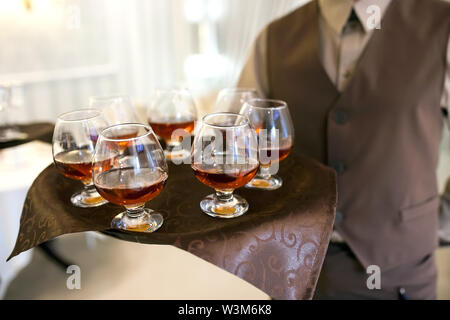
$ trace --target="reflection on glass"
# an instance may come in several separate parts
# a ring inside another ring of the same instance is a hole
[[[274,190],[282,187],[282,178],[271,173],[277,170],[280,162],[286,158],[290,154],[294,144],[294,128],[287,104],[283,101],[266,99],[253,99],[244,104],[240,113],[248,118],[252,126],[258,135],[259,143],[259,149],[260,169],[257,175],[246,187],[268,190]]]

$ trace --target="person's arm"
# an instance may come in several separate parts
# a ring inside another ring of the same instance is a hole
[[[268,97],[269,93],[269,85],[267,69],[267,32],[265,28],[259,35],[254,43],[245,65],[241,73],[238,83],[238,87],[242,87],[253,88],[257,89],[259,94],[263,97]]]
[[[447,49],[447,69],[444,82],[444,86],[443,93],[441,101],[441,106],[444,114],[447,118],[450,111],[450,35],[449,38]]]
[[[439,222],[439,237],[441,241],[446,242],[450,242],[450,178],[447,179],[446,187],[442,196],[441,195],[441,200]],[[442,111],[445,117],[445,120],[448,130],[450,130],[450,119],[449,115],[450,107],[450,35],[447,50],[447,70],[445,75],[443,93],[442,97],[441,104]]]

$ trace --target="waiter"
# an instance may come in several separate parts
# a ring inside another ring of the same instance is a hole
[[[316,299],[435,299],[437,274],[434,253],[437,246],[437,231],[439,198],[437,189],[436,170],[443,123],[441,108],[447,109],[450,105],[450,3],[438,0],[315,0],[272,23],[262,31],[256,42],[241,76],[239,86],[256,86],[263,96],[288,101],[296,130],[295,143],[296,151],[316,159],[334,168],[337,172],[339,196],[335,227],[316,291]],[[368,285],[369,271],[376,277],[380,270],[381,287]]]

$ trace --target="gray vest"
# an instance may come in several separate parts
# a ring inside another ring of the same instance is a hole
[[[361,58],[351,81],[344,92],[339,93],[324,70],[318,55],[319,36],[318,27],[319,11],[317,2],[313,1],[268,26],[268,66],[270,97],[288,101],[296,130],[295,151],[314,158],[335,168],[338,174],[339,199],[335,226],[364,266],[379,265],[383,271],[425,256],[435,250],[437,243],[437,225],[439,198],[437,189],[436,170],[443,123],[440,108],[446,65],[446,53],[450,29],[450,4],[435,0],[393,0],[387,9],[379,30],[375,30]]]

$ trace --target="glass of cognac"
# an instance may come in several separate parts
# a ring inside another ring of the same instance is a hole
[[[214,107],[214,112],[232,112],[239,113],[244,103],[252,99],[260,97],[259,96],[255,88],[247,88],[238,87],[234,88],[226,88],[221,90],[218,95]]]
[[[248,100],[243,106],[240,113],[248,118],[258,137],[259,147],[260,170],[253,180],[245,187],[266,190],[274,190],[278,189],[282,186],[283,182],[282,178],[274,174],[278,171],[280,162],[288,157],[292,150],[294,143],[294,129],[290,113],[286,102],[278,100],[262,99],[256,99]]]
[[[76,193],[71,197],[71,201],[74,206],[85,208],[96,207],[108,203],[98,193],[95,188],[92,181],[92,160],[99,132],[107,126],[107,122],[104,117],[101,111],[93,109],[81,109],[60,115],[56,121],[53,137],[53,157],[56,168],[65,176],[71,179],[81,181],[84,185],[84,189],[80,192]]]
[[[147,117],[150,125],[158,137],[165,142],[166,146],[165,154],[167,159],[172,160],[189,158],[190,154],[189,149],[184,149],[182,143],[184,138],[192,134],[194,130],[195,122],[197,119],[197,110],[192,94],[186,89],[177,89],[171,88],[169,89],[158,89],[154,90],[152,99],[147,110]]]
[[[202,211],[210,216],[220,218],[233,218],[245,214],[249,208],[249,204],[244,198],[233,194],[234,190],[244,186],[253,179],[259,168],[257,138],[246,117],[235,113],[215,113],[204,117],[192,147],[192,168],[196,177],[199,181],[215,190],[215,194],[210,195],[203,199],[200,204]]]
[[[165,186],[168,176],[168,168],[163,151],[155,134],[149,126],[141,124],[119,124],[107,128],[101,132],[96,148],[93,161],[93,178],[95,187],[102,196],[110,202],[125,207],[126,211],[116,216],[113,220],[111,226],[117,229],[139,232],[151,233],[160,228],[163,222],[162,215],[144,207],[146,203],[159,195]],[[123,132],[135,131],[137,136],[125,138]]]

